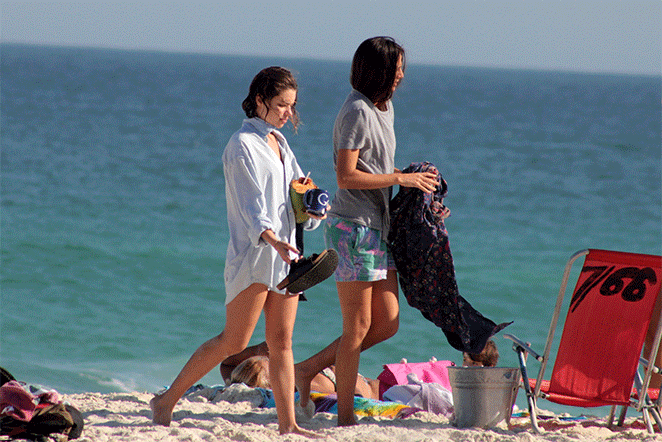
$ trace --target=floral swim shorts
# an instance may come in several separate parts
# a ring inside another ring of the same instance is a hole
[[[324,228],[326,247],[335,249],[339,257],[339,262],[335,274],[336,281],[374,281],[386,279],[388,270],[395,270],[395,264],[379,231],[365,226],[335,217],[329,217]]]

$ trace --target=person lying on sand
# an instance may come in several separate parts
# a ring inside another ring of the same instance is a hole
[[[270,389],[269,378],[269,355],[266,342],[262,342],[256,345],[248,347],[243,351],[224,360],[220,366],[220,371],[226,385],[241,382],[251,387],[257,387]],[[311,382],[311,391],[316,391],[322,393],[336,393],[335,368],[332,364],[317,374]],[[373,399],[379,399],[379,380],[367,378],[359,375],[356,382],[355,395]]]

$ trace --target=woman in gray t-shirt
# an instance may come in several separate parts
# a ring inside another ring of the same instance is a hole
[[[393,126],[394,114],[390,99],[404,75],[405,50],[390,37],[376,37],[364,41],[357,50],[352,61],[351,84],[353,89],[338,114],[333,131],[334,162],[339,190],[334,196],[325,229],[327,248],[335,248],[339,256],[339,264],[335,274],[343,321],[342,336],[312,358],[297,365],[297,385],[304,405],[307,400],[311,376],[334,361],[328,361],[335,355],[338,402],[338,426],[356,425],[353,406],[353,399],[361,351],[392,336],[397,331],[399,313],[397,276],[385,242],[389,227],[389,203],[392,185],[416,187],[425,192],[433,192],[437,183],[435,174],[429,173],[402,174],[394,167],[395,137]]]

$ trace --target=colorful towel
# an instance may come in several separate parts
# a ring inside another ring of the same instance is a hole
[[[417,188],[401,187],[398,193],[390,203],[391,219],[391,227],[388,237],[388,241],[398,272],[400,285],[409,305],[420,310],[423,316],[442,329],[450,345],[458,350],[476,354],[482,351],[488,339],[512,322],[497,325],[477,311],[459,294],[449,242],[449,238],[441,213],[443,209],[443,199],[447,194],[447,184],[435,166],[430,162],[413,163],[401,172],[406,173],[425,172],[429,171],[437,174],[439,184],[435,192],[427,194]]]
[[[417,408],[411,407],[397,402],[381,401],[355,396],[354,399],[354,411],[357,416],[376,416],[392,418],[405,418],[421,410]],[[311,398],[315,404],[315,411],[337,414],[337,397],[335,393],[331,394],[312,392]]]
[[[189,389],[184,395],[200,395],[212,402],[219,400],[231,402],[251,402],[254,406],[264,408],[275,408],[275,402],[272,390],[261,388],[253,388],[239,383],[228,386],[207,386],[199,384]],[[417,408],[408,406],[397,402],[381,401],[359,397],[354,397],[355,414],[359,416],[378,416],[390,418],[405,418],[416,412],[421,410]],[[337,395],[312,392],[310,397],[315,405],[315,412],[325,412],[337,414]],[[299,393],[295,391],[295,402],[299,402]]]

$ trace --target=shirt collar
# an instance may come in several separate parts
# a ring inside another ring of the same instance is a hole
[[[266,139],[267,135],[273,133],[280,140],[284,140],[284,136],[272,125],[268,123],[264,120],[255,116],[254,118],[244,119],[245,123],[249,124],[254,127],[256,131],[261,137]]]
[[[358,98],[363,100],[364,101],[373,109],[377,112],[382,113],[388,112],[391,105],[391,100],[389,99],[386,103],[386,111],[383,111],[378,108],[370,99],[361,92],[355,89],[352,89],[352,93]]]

